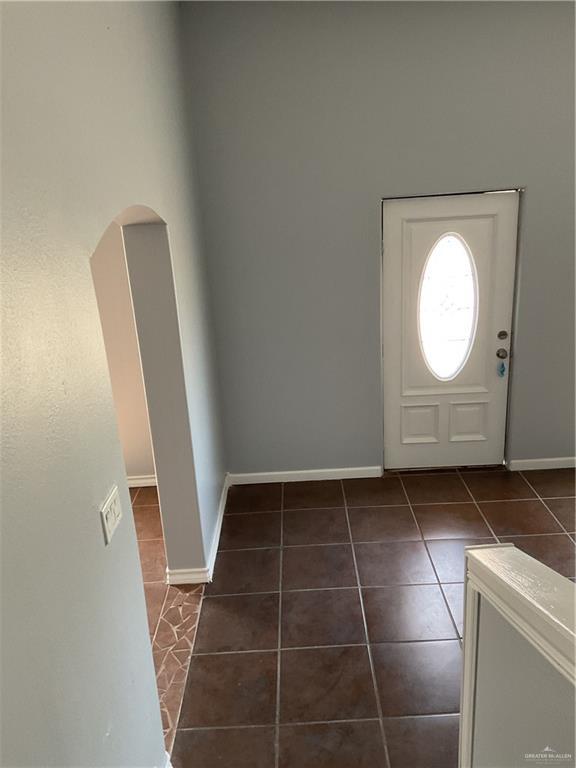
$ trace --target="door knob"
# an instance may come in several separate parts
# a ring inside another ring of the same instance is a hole
[[[508,352],[507,350],[503,348],[499,348],[496,353],[496,356],[501,359],[506,359],[508,356]]]

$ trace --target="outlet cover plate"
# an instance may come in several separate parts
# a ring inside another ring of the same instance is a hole
[[[114,486],[101,508],[101,516],[106,546],[109,544],[116,529],[122,517],[122,510],[117,486]]]

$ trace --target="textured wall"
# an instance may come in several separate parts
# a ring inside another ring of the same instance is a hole
[[[518,323],[511,401],[510,458],[574,456],[574,66],[573,6],[569,3],[449,3],[184,3],[188,98],[193,107],[203,221],[214,302],[229,470],[240,472],[376,465],[382,460],[382,400],[380,388],[380,198],[391,196],[458,192],[526,186],[521,229]]]
[[[2,306],[4,314],[2,329],[2,717],[1,764],[7,766],[164,766],[164,748],[136,543],[89,260],[102,234],[116,214],[135,203],[147,204],[168,222],[185,356],[186,385],[194,432],[199,502],[206,515],[215,514],[222,476],[218,445],[202,271],[190,184],[187,135],[180,89],[177,41],[178,7],[170,3],[8,3],[2,5]],[[125,515],[109,547],[104,546],[98,509],[113,484],[118,484]],[[194,498],[181,514],[194,515]]]

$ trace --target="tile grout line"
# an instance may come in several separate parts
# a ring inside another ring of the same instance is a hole
[[[259,648],[238,650],[212,651],[202,651],[194,654],[195,658],[211,656],[218,656],[245,655],[265,653],[275,653],[281,650],[285,652],[305,650],[316,650],[330,648],[359,647],[365,647],[368,643],[348,643],[344,644],[309,645],[303,646],[289,646],[279,649],[278,645],[267,648]]]
[[[468,504],[473,504],[475,500],[473,499],[462,501],[411,502],[412,506],[416,507],[423,506],[444,506]],[[392,508],[408,506],[408,503],[384,504],[363,504],[357,503],[348,507],[352,510],[359,510],[377,508]],[[308,507],[283,509],[283,511],[289,513],[305,513],[313,511],[342,510],[344,507],[332,506],[324,506],[320,507]],[[254,511],[227,513],[225,515],[226,519],[236,518],[251,515],[268,515],[277,514],[280,510],[259,510]],[[489,504],[506,502],[533,501],[535,497],[524,497],[526,498],[504,499],[492,499],[481,502]],[[570,496],[563,496],[561,497],[549,497],[552,498],[575,498]],[[143,505],[136,509],[144,509]]]
[[[279,572],[278,605],[277,648],[276,647],[277,659],[276,698],[275,729],[274,748],[274,756],[275,768],[279,768],[280,762],[280,732],[281,672],[282,622],[282,599],[283,577],[283,529],[284,507],[284,483],[281,483],[280,518],[280,536],[279,559]]]
[[[270,590],[261,592],[243,592],[233,593],[211,594],[204,597],[205,600],[211,600],[215,598],[228,598],[274,594],[279,594],[279,590]],[[329,591],[342,590],[340,591],[352,590],[356,591],[357,586],[349,586],[339,587],[334,586],[332,587],[319,587],[291,589],[284,589],[283,592],[293,593],[323,591]],[[420,582],[415,585],[413,582],[409,583],[401,583],[389,585],[363,585],[362,589],[366,590],[375,589],[388,589],[398,587],[413,586],[433,586],[438,584],[437,580],[433,582]],[[446,581],[445,584],[459,584],[464,583],[461,581]],[[562,534],[550,534],[553,535],[564,535]]]
[[[194,725],[187,728],[179,728],[178,731],[217,731],[240,730],[246,730],[262,728],[273,728],[274,726],[267,723],[256,723],[258,724],[230,725]],[[345,720],[298,720],[292,723],[284,723],[285,727],[293,727],[298,728],[310,725],[328,725],[340,723],[377,723],[380,719],[376,717],[352,717]],[[459,717],[458,712],[435,712],[418,715],[391,715],[385,720],[410,720],[416,717],[419,718]]]
[[[520,472],[519,474],[532,490],[540,501],[545,507],[552,516],[553,518],[560,526],[563,532],[570,536],[570,534],[562,523],[546,503],[546,502],[526,477],[524,473]]]
[[[358,594],[359,598],[366,641],[366,646],[377,710],[380,732],[387,768],[391,768],[391,763],[384,726],[384,720],[372,653],[362,590],[361,580],[360,579],[349,516],[347,500],[343,480],[340,480],[341,490],[343,496],[345,513],[356,579]]]
[[[458,476],[465,487],[472,500],[475,505],[477,510],[481,516],[491,533],[495,538],[497,543],[500,543],[500,539],[499,539],[491,525],[483,513],[479,505],[462,475],[458,471]]]
[[[212,726],[194,726],[177,729],[180,731],[215,731],[261,729],[273,728],[275,726],[268,724],[234,724],[236,725]],[[353,718],[334,720],[298,721],[283,724],[287,727],[303,727],[314,725],[339,724],[372,722],[376,723],[379,722],[379,717],[372,718]],[[426,713],[417,715],[392,715],[384,719],[389,720],[401,720],[417,718],[442,718],[459,717],[458,713]]]
[[[504,534],[500,536],[500,539],[505,540],[512,538],[522,538],[547,537],[564,536],[568,535],[569,537],[574,534],[570,534],[564,530],[559,531],[544,533],[533,533],[529,534],[525,533],[515,534]]]
[[[339,649],[357,647],[366,647],[371,643],[365,642],[360,643],[346,643],[336,644],[330,643],[322,645],[304,645],[284,646],[281,648],[282,652],[288,653],[293,651],[310,650]],[[213,656],[248,655],[262,653],[275,653],[279,649],[277,647],[236,650],[216,651],[202,651],[194,654],[194,658]],[[379,645],[427,644],[431,643],[452,641],[458,638],[450,637],[436,637],[431,639],[409,640],[388,640],[378,641],[373,644]],[[350,588],[356,592],[358,588]],[[408,585],[411,586],[423,586],[421,585]]]
[[[242,729],[246,730],[251,729],[259,729],[274,728],[274,724],[234,724],[236,725],[213,726],[194,726],[178,729],[182,731],[220,731]],[[317,725],[356,722],[378,722],[378,717],[373,718],[362,718],[338,720],[297,721],[283,724],[284,727]]]
[[[453,626],[456,633],[456,638],[462,648],[462,639],[445,594],[434,562],[427,545],[427,541],[424,539],[422,530],[416,516],[409,496],[406,490],[404,482],[400,475],[399,479],[413,517],[414,522],[420,533],[421,539],[434,572],[441,595]]]
[[[418,538],[394,538],[382,539],[354,540],[353,544],[357,545],[411,543],[422,541],[423,537],[421,534]],[[304,544],[284,545],[283,549],[299,549],[319,547],[325,548],[325,547],[348,546],[349,542],[335,542]],[[480,536],[468,536],[452,536],[430,537],[424,540],[431,541],[462,540],[472,538],[491,540],[492,535]],[[258,551],[273,549],[279,549],[279,547],[266,545],[259,547],[243,547],[235,549],[229,549],[219,550],[219,553]],[[522,534],[525,535],[543,535],[541,534]]]

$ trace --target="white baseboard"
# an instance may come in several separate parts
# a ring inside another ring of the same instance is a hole
[[[306,470],[254,473],[229,473],[228,478],[228,485],[235,485],[259,483],[287,482],[302,481],[380,477],[383,471],[381,466]]]
[[[215,563],[218,551],[219,542],[226,504],[228,490],[230,486],[230,476],[226,474],[223,485],[220,498],[218,510],[218,514],[211,547],[208,557],[207,567],[208,573],[208,581],[212,580]]]
[[[154,475],[143,475],[139,476],[128,476],[127,478],[128,488],[141,487],[146,487],[153,486],[157,485],[156,476]]]
[[[181,569],[166,569],[166,580],[169,585],[181,585],[206,583],[211,580],[209,568],[205,567],[203,568]]]
[[[291,471],[267,473],[232,473],[225,476],[218,508],[217,519],[210,551],[207,558],[207,566],[200,568],[166,570],[168,584],[175,585],[204,583],[211,582],[217,554],[227,497],[228,490],[231,485],[258,483],[285,482],[297,481],[378,477],[382,475],[382,467],[378,466],[368,467],[340,468],[336,469]]]
[[[217,519],[210,550],[207,560],[207,565],[201,568],[185,569],[166,569],[167,579],[167,583],[173,585],[208,583],[212,580],[214,567],[217,555],[227,496],[228,489],[230,485],[229,479],[229,475],[225,475],[218,508]]]
[[[541,469],[573,468],[576,467],[576,457],[559,457],[557,458],[525,459],[513,460],[508,461],[508,468],[512,471],[532,470]]]

